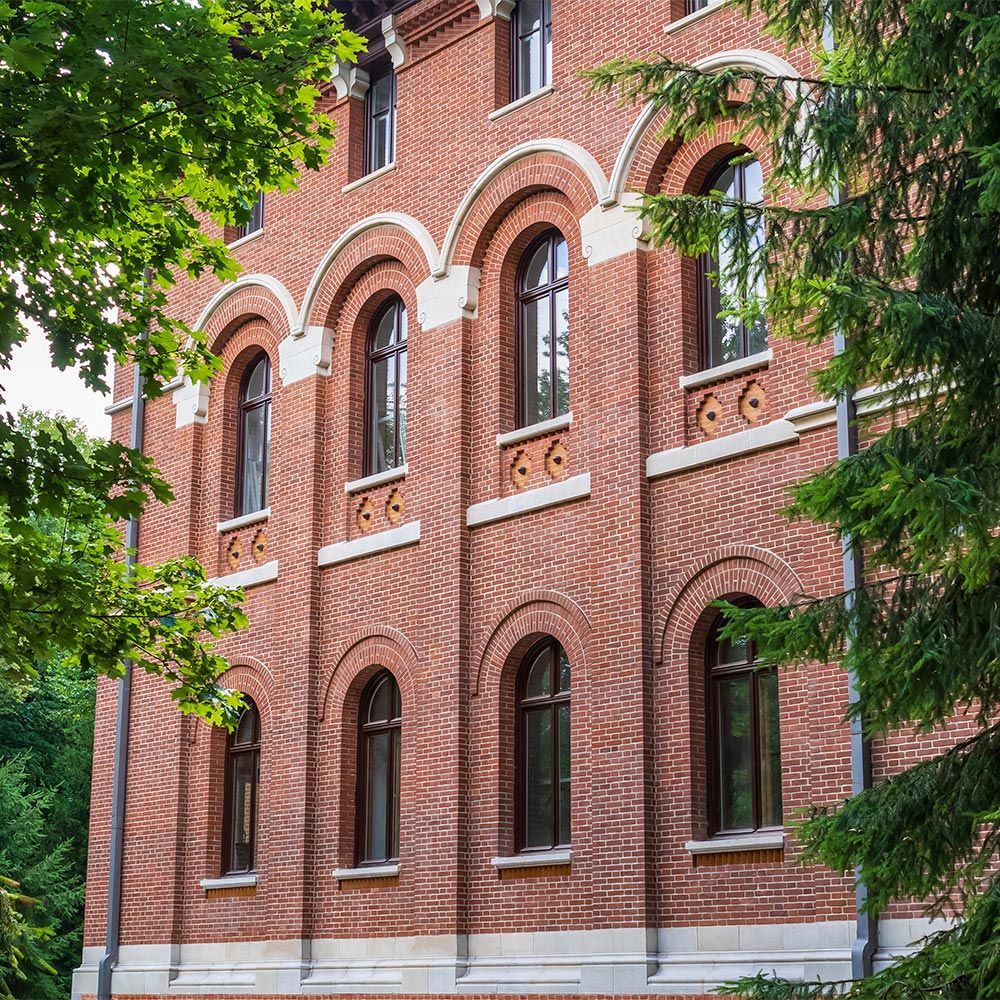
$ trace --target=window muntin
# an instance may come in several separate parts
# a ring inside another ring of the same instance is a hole
[[[512,101],[535,92],[549,84],[551,76],[552,43],[551,0],[519,0],[511,19],[512,29]]]
[[[245,237],[263,229],[264,221],[264,191],[258,191],[253,194],[242,195],[240,199],[242,206],[250,211],[250,219],[245,223],[236,226],[234,241]]]
[[[518,426],[527,426],[569,412],[569,277],[568,246],[561,233],[552,229],[533,243],[522,259],[517,284],[517,348],[516,353]]]
[[[397,468],[405,463],[407,383],[407,311],[401,299],[395,295],[377,314],[370,328],[367,345],[366,452],[365,474],[370,475]]]
[[[746,641],[734,642],[718,635],[721,618],[709,648],[709,766],[713,795],[711,813],[712,833],[740,833],[782,826],[782,794],[777,670],[757,663],[754,645]]]
[[[394,162],[396,91],[395,74],[391,67],[372,79],[365,97],[365,174],[370,173],[380,169]]]
[[[258,710],[252,701],[246,698],[247,704],[240,716],[236,728],[227,738],[225,792],[223,854],[223,874],[235,874],[253,871],[256,867],[261,730]]]
[[[526,852],[546,850],[569,845],[571,829],[570,668],[569,659],[559,643],[550,637],[533,648],[522,663],[517,682],[516,705],[517,770],[516,849]]]
[[[702,368],[711,368],[746,357],[767,349],[768,332],[764,314],[746,321],[737,315],[719,315],[743,307],[752,299],[762,304],[767,297],[763,273],[753,262],[760,259],[764,240],[763,218],[748,221],[746,228],[738,229],[735,225],[721,234],[718,245],[699,257],[699,305],[701,328]],[[763,204],[763,176],[759,160],[736,162],[730,158],[711,176],[703,191],[720,191],[727,200],[756,204]],[[734,263],[734,246],[737,240],[747,240],[751,265],[748,286],[739,282]]]
[[[265,508],[268,502],[268,475],[271,414],[271,367],[268,355],[262,351],[248,365],[240,385],[238,424],[238,459],[235,512],[236,516],[254,513]]]
[[[361,698],[359,732],[357,863],[361,865],[376,865],[398,860],[399,845],[401,698],[397,683],[390,672],[383,670],[372,679]]]

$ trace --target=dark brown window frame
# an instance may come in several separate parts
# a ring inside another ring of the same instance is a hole
[[[712,624],[705,658],[706,754],[709,798],[708,807],[709,835],[714,836],[735,835],[783,829],[783,826],[769,826],[761,824],[761,795],[762,779],[760,759],[759,683],[761,677],[777,674],[777,667],[760,664],[757,660],[755,644],[748,641],[746,662],[718,665],[719,629],[723,620],[721,614]],[[751,769],[752,827],[748,828],[724,828],[721,823],[722,807],[721,770],[722,758],[719,742],[717,680],[750,677]],[[739,601],[746,607],[759,606],[756,601]]]
[[[519,0],[510,18],[511,29],[510,58],[510,71],[511,75],[510,96],[512,102],[528,96],[536,91],[520,92],[521,47],[520,40],[536,32],[521,32],[521,17],[523,5]],[[539,91],[551,83],[551,60],[549,55],[552,42],[552,0],[543,0],[542,22],[538,32],[542,35],[542,44],[540,48]]]
[[[394,67],[390,64],[372,70],[369,86],[365,94],[364,105],[364,162],[363,167],[365,175],[395,163],[396,143],[396,113],[397,83]],[[374,126],[376,119],[384,116],[388,121],[387,132],[389,139],[388,157],[385,163],[376,163],[375,130]],[[390,81],[389,107],[383,112],[376,112],[373,97],[376,83],[387,77]]]
[[[549,314],[550,414],[542,420],[558,416],[556,330],[556,303],[557,293],[569,288],[569,266],[566,276],[560,279],[550,280],[548,284],[526,291],[524,287],[527,269],[537,249],[548,241],[548,269],[550,277],[556,275],[556,246],[559,241],[567,244],[567,261],[568,257],[568,243],[560,230],[553,227],[533,239],[519,260],[515,283],[516,293],[515,328],[515,386],[516,427],[529,426],[538,421],[527,414],[525,336],[527,307],[539,300],[549,298]]]
[[[246,415],[254,409],[265,408],[265,420],[266,432],[263,453],[261,504],[258,509],[266,509],[268,502],[268,482],[270,459],[270,437],[272,390],[272,369],[269,355],[263,350],[254,355],[247,365],[241,379],[238,398],[237,455],[234,501],[234,516],[238,517],[257,512],[245,510],[243,500],[245,490],[246,462]],[[251,378],[259,363],[265,364],[265,392],[251,399],[246,396]]]
[[[372,867],[397,862],[399,851],[400,768],[401,756],[402,698],[395,676],[387,669],[380,669],[367,684],[359,702],[358,728],[357,791],[355,837],[355,860],[357,867]],[[387,732],[396,736],[389,741],[389,759],[387,765],[386,828],[386,842],[395,849],[388,852],[389,856],[382,858],[366,858],[369,828],[368,791],[372,784],[368,771],[368,746],[373,736]],[[371,701],[382,682],[388,679],[393,687],[392,705],[399,705],[399,714],[388,721],[371,723],[365,722]]]
[[[405,463],[405,444],[401,444],[399,416],[400,356],[406,354],[408,346],[408,331],[406,339],[400,340],[401,321],[406,312],[405,304],[399,295],[393,294],[378,310],[368,328],[365,352],[365,394],[364,475],[376,473],[374,449],[377,439],[374,374],[375,366],[381,360],[392,358],[395,375],[394,404],[395,423],[393,468],[398,468]],[[396,310],[394,322],[394,345],[375,351],[372,346],[379,326],[386,313],[392,309]]]
[[[696,268],[699,366],[704,370],[725,363],[711,357],[713,325],[719,321],[710,312],[711,289],[716,286],[709,277],[709,273],[717,271],[718,267],[715,261],[715,252],[710,249],[698,255]],[[733,164],[733,160],[745,157],[749,150],[742,148],[724,158],[711,172],[701,188],[702,195],[712,191],[722,176],[731,166],[736,168],[739,199],[746,200],[745,171],[747,163]],[[751,355],[749,343],[750,332],[740,319],[740,345],[738,358],[731,360],[741,360]]]
[[[236,745],[235,740],[240,724],[226,737],[222,850],[221,869],[224,876],[256,871],[257,857],[257,813],[259,802],[261,735],[260,713],[252,699],[243,697],[247,704],[243,713],[252,712],[254,720],[253,729],[255,739],[248,744]],[[242,868],[232,867],[235,849],[234,801],[236,764],[238,758],[250,755],[253,759],[253,782],[251,788],[250,831],[250,864]]]
[[[515,851],[526,855],[570,846],[570,841],[559,842],[559,817],[561,801],[561,789],[559,779],[559,734],[558,709],[563,703],[571,706],[572,672],[569,691],[558,691],[558,675],[562,646],[555,637],[549,636],[531,647],[522,659],[518,669],[515,692]],[[552,798],[552,815],[550,819],[550,845],[526,847],[526,833],[527,763],[524,743],[526,731],[525,719],[528,713],[546,707],[551,711],[552,737],[551,776]],[[531,667],[538,656],[547,646],[551,649],[551,672],[550,685],[553,695],[529,699],[525,697],[525,687]],[[570,707],[570,744],[572,748],[572,707]]]
[[[723,0],[685,0],[685,14],[689,15],[713,6],[722,6]]]

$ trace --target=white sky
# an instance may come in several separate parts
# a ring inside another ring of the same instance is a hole
[[[75,368],[59,371],[52,365],[47,342],[38,328],[30,330],[26,341],[13,350],[11,369],[0,369],[0,383],[3,387],[5,399],[0,408],[15,413],[24,405],[52,414],[60,413],[80,420],[93,436],[108,437],[112,419],[103,412],[110,399],[86,387]]]

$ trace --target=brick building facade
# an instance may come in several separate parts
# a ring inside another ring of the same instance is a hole
[[[835,407],[814,395],[808,374],[828,352],[785,341],[762,344],[742,330],[706,363],[704,269],[667,248],[652,250],[632,207],[641,192],[695,192],[714,181],[733,154],[731,123],[686,145],[664,140],[651,110],[588,94],[576,71],[617,55],[660,51],[710,70],[732,64],[795,77],[810,66],[806,52],[784,53],[733,5],[713,3],[689,13],[683,0],[551,0],[551,40],[513,0],[422,0],[352,5],[378,14],[368,60],[340,71],[327,100],[340,132],[332,162],[287,196],[268,195],[247,232],[230,234],[244,272],[225,287],[208,277],[175,290],[178,313],[207,332],[225,367],[210,387],[181,384],[146,407],[144,444],[176,491],[176,500],[143,516],[139,556],[146,562],[190,552],[219,580],[246,587],[251,629],[225,642],[226,683],[254,700],[258,730],[233,739],[175,712],[162,683],[137,676],[131,709],[120,948],[114,995],[691,994],[757,968],[795,976],[848,976],[855,931],[852,880],[798,864],[780,817],[851,792],[845,675],[833,664],[784,673],[772,684],[730,668],[751,657],[718,644],[711,602],[725,596],[770,603],[841,587],[841,552],[826,530],[781,517],[787,484],[836,457]],[[99,686],[85,946],[74,994],[92,997],[104,944],[115,689]],[[920,929],[902,907],[882,922],[882,958]],[[128,440],[131,382],[124,370],[116,381],[114,438]],[[743,739],[723,700],[750,697],[753,735]],[[537,691],[526,672],[540,655],[556,665]],[[876,769],[890,767],[904,749],[877,750]],[[541,246],[550,256],[537,274],[528,258]]]

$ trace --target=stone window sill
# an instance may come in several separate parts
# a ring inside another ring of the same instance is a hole
[[[231,589],[242,588],[246,589],[262,584],[271,582],[277,579],[279,565],[276,559],[261,565],[245,570],[210,579],[207,583],[214,586],[225,587]]]
[[[373,489],[405,478],[408,472],[408,466],[405,464],[398,467],[345,483],[345,494],[349,495]]]
[[[518,110],[523,107],[551,94],[554,90],[553,86],[549,84],[506,105],[490,113],[488,117],[490,121],[496,121]]]
[[[416,544],[420,539],[420,521],[415,521],[398,527],[325,546],[318,551],[317,564],[321,567],[339,564]]]
[[[219,878],[201,879],[200,886],[206,890],[214,890],[236,888],[256,887],[259,878],[255,872],[235,875],[230,875]]]
[[[728,0],[714,0],[701,9],[686,15],[666,25],[663,30],[665,34],[671,34],[680,31],[710,15],[727,4]]]
[[[261,510],[223,521],[217,523],[217,531],[221,534],[255,524],[269,519],[271,512],[269,506]]]
[[[680,388],[686,390],[694,389],[754,370],[768,367],[773,358],[773,352],[771,348],[740,359],[718,366],[680,377],[679,382]]]
[[[510,496],[481,502],[470,506],[467,511],[466,522],[468,527],[490,524],[575,500],[589,497],[591,490],[589,473],[584,473],[547,486],[524,491]]]
[[[568,429],[572,423],[573,415],[573,411],[508,432],[497,434],[496,439],[498,447],[503,448],[552,433]]]
[[[366,866],[351,868],[340,868],[333,871],[332,876],[339,881],[395,877],[399,875],[400,869],[399,863],[390,863],[390,864]]]
[[[396,163],[392,162],[357,179],[345,185],[341,189],[341,193],[346,194],[358,189],[383,177],[390,174],[396,170]]]
[[[491,862],[493,866],[499,870],[570,865],[572,860],[572,849],[558,849],[552,850],[519,854],[510,856],[494,857]]]
[[[686,842],[685,848],[692,854],[697,855],[746,851],[774,850],[783,848],[785,838],[783,829],[746,834],[714,837],[706,840]]]
[[[255,241],[263,236],[265,232],[264,228],[260,228],[243,236],[228,244],[227,249],[231,252],[236,250],[250,243]]]

